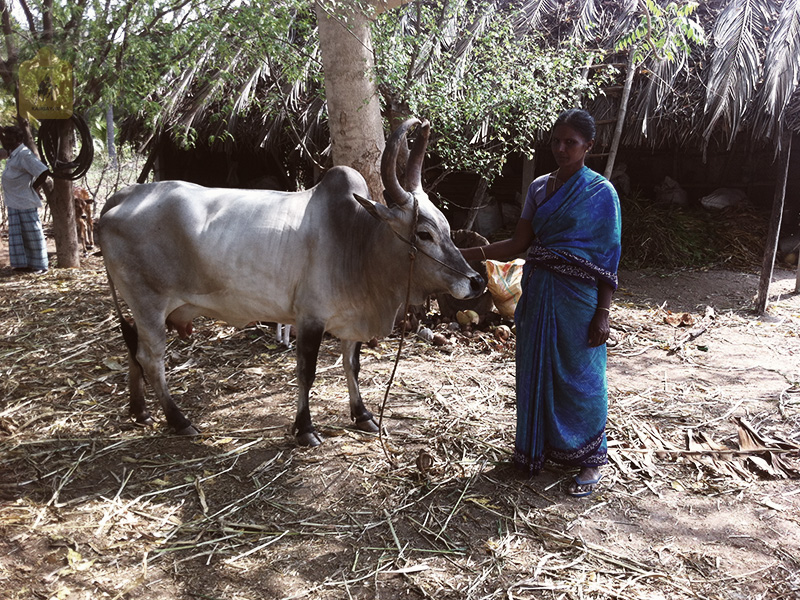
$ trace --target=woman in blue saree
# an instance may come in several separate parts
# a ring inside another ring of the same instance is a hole
[[[547,460],[580,469],[566,491],[574,497],[588,496],[601,478],[600,467],[607,463],[606,425],[607,409],[606,347],[609,331],[609,311],[613,293],[617,286],[621,228],[619,203],[615,190],[607,180],[584,165],[585,157],[594,144],[595,122],[585,110],[572,109],[560,114],[551,132],[551,149],[559,169],[536,179],[530,186],[520,220],[511,238],[480,247],[461,250],[467,260],[508,260],[528,250],[523,276],[523,292],[515,313],[517,348],[517,421],[514,464],[536,475]]]

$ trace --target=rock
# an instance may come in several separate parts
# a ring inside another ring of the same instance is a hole
[[[511,329],[506,325],[501,325],[494,329],[494,336],[499,340],[504,342],[509,340],[512,334]]]
[[[417,333],[420,338],[428,342],[432,342],[434,338],[434,334],[430,329],[426,327],[421,327]]]
[[[463,311],[458,311],[456,314],[456,318],[460,326],[477,325],[480,319],[478,313],[472,310],[465,310]]]

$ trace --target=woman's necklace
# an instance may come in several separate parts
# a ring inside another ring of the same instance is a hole
[[[554,192],[562,186],[565,182],[560,179],[557,175],[558,171],[555,171],[550,174],[551,189],[551,193]]]

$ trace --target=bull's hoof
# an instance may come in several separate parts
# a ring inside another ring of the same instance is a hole
[[[296,436],[296,438],[298,445],[308,447],[316,447],[322,444],[323,438],[315,431],[310,431],[305,433],[301,433]]]
[[[134,416],[134,425],[141,427],[148,427],[153,426],[154,422],[153,417],[148,413],[146,413],[138,416]]]
[[[371,433],[375,433],[379,432],[379,428],[377,424],[372,415],[371,415],[361,420],[356,420],[355,426],[359,430],[365,432]]]
[[[176,434],[182,436],[194,436],[199,435],[200,431],[190,424],[182,429],[176,431]]]

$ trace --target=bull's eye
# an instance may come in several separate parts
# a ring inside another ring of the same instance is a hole
[[[424,241],[432,241],[433,239],[432,235],[430,233],[426,231],[421,230],[416,232],[416,234],[419,240]]]

